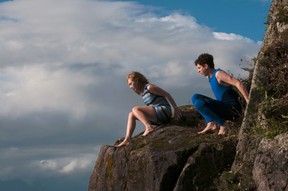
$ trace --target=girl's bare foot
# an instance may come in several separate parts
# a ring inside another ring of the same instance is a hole
[[[141,135],[144,137],[151,133],[151,132],[155,130],[152,128],[148,129],[146,129],[144,133]]]
[[[220,126],[220,131],[219,129],[218,135],[225,135],[226,131],[224,126]]]
[[[217,127],[216,123],[212,121],[212,122],[207,123],[206,127],[201,131],[196,134],[202,135],[200,134],[205,134],[205,133],[210,131],[214,131],[218,128]]]
[[[119,144],[114,146],[118,148],[124,146],[131,144],[130,143],[130,142],[126,140],[124,140]]]

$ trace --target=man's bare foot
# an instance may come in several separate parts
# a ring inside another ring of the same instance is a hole
[[[126,140],[124,140],[119,144],[114,146],[118,148],[124,146],[131,144],[130,143],[130,142]]]
[[[220,131],[219,129],[218,135],[225,135],[226,131],[225,129],[227,129],[223,126],[220,126]]]
[[[144,133],[141,135],[144,137],[151,133],[151,132],[155,130],[152,128],[150,129],[146,129]]]
[[[201,131],[197,133],[199,135],[204,134],[210,131],[214,131],[218,128],[217,127],[216,123],[212,121],[212,122],[207,123],[206,127]]]

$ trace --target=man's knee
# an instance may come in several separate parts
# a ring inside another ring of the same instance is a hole
[[[192,101],[193,105],[197,108],[202,106],[204,103],[202,99],[201,100],[201,95],[199,94],[194,94],[191,99],[192,99]]]

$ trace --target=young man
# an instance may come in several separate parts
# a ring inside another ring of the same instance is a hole
[[[219,128],[218,134],[225,134],[226,132],[224,124],[226,120],[232,120],[237,117],[241,114],[242,110],[241,104],[239,100],[239,94],[232,87],[236,87],[243,97],[247,104],[249,100],[248,93],[244,85],[238,80],[220,69],[215,69],[214,66],[213,56],[209,54],[205,53],[199,56],[195,61],[198,73],[204,76],[208,77],[211,88],[216,98],[216,100],[206,96],[199,94],[194,94],[192,97],[192,102],[195,107],[204,118],[207,123],[206,127],[201,131],[197,134],[204,134],[209,131],[214,131]]]

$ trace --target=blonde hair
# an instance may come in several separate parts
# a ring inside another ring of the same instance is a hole
[[[133,82],[137,82],[140,89],[141,88],[143,90],[145,85],[149,83],[149,82],[145,76],[139,72],[135,71],[130,72],[129,75],[128,73],[126,77],[127,81],[129,79],[133,81]]]

